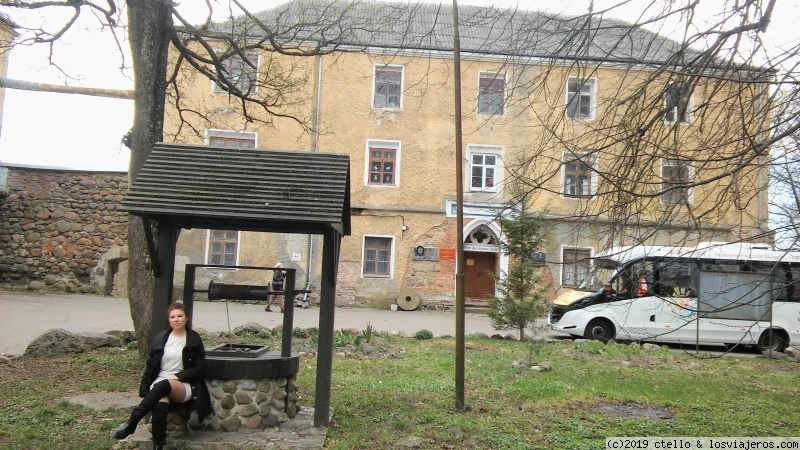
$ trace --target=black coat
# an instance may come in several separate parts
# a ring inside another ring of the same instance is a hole
[[[200,422],[213,411],[209,393],[203,377],[205,366],[205,349],[200,335],[193,330],[187,329],[186,344],[182,352],[182,360],[184,369],[176,374],[177,378],[182,382],[186,382],[191,385],[194,404]],[[159,333],[153,338],[150,353],[140,385],[139,392],[140,397],[146,396],[153,382],[161,371],[161,364],[165,346],[172,329],[168,329]]]

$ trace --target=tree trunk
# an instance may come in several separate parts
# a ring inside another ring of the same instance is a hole
[[[135,103],[129,174],[129,181],[134,180],[150,152],[154,143],[162,140],[167,80],[167,57],[172,20],[169,0],[128,0],[129,39],[131,47],[135,86]],[[147,248],[142,220],[138,217],[130,216],[128,233],[129,255],[128,293],[131,315],[139,345],[139,357],[146,358],[150,349],[153,294],[154,281],[151,263]]]

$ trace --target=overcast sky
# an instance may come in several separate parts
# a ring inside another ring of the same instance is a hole
[[[133,101],[74,95],[23,91],[6,89],[2,130],[0,137],[0,163],[98,170],[128,170],[129,150],[120,144],[120,138],[132,127]],[[55,61],[71,78],[49,64],[47,47],[16,47],[11,54],[8,77],[33,82],[116,89],[133,89],[130,70],[120,70],[122,62],[113,40],[105,33],[99,32],[95,21],[86,20],[69,33],[56,47],[54,53]],[[767,34],[773,45],[797,40],[800,36],[796,29],[800,19],[800,3],[793,0],[779,0],[778,8]],[[586,12],[590,0],[520,0],[518,7],[570,14]],[[179,2],[181,14],[190,21],[201,21],[205,13],[205,0],[184,0]],[[617,12],[615,16],[632,22],[636,20],[646,1],[632,0],[625,9]],[[459,5],[485,5],[490,3],[500,7],[517,7],[517,0],[459,0]],[[254,11],[263,10],[286,1],[276,0],[242,0],[243,4]],[[49,17],[22,16],[19,11],[7,8],[0,9],[21,24],[31,21],[47,21]],[[223,15],[228,8],[229,0],[210,0]],[[617,0],[595,0],[595,11]],[[705,0],[703,4],[719,5],[721,0]],[[121,45],[127,50],[127,41]],[[124,62],[130,66],[130,58]]]

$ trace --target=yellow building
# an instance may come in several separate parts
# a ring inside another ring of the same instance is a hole
[[[191,70],[181,70],[180,95],[169,100],[164,140],[206,144],[226,149],[255,148],[348,153],[351,163],[352,234],[342,242],[337,291],[341,304],[385,306],[399,299],[418,300],[428,307],[445,307],[453,303],[455,287],[456,189],[463,189],[467,301],[481,302],[494,293],[495,283],[489,273],[503,275],[510,261],[499,249],[504,234],[496,219],[521,186],[531,193],[528,209],[547,219],[547,248],[542,249],[556,287],[576,287],[591,280],[591,257],[608,246],[634,243],[684,245],[710,240],[765,239],[767,214],[766,170],[751,147],[764,121],[758,85],[738,81],[750,72],[708,65],[698,68],[670,64],[678,43],[614,20],[589,24],[591,39],[574,41],[579,21],[539,13],[471,7],[461,8],[462,93],[464,186],[456,187],[452,11],[450,6],[373,3],[359,4],[339,24],[350,32],[324,43],[325,54],[308,57],[287,56],[251,47],[237,53],[223,40],[215,50],[226,56],[214,70],[231,82],[215,83]],[[299,269],[299,278],[313,291],[319,279],[320,246],[312,237],[263,235],[215,230],[187,230],[180,238],[178,275],[185,263],[272,266],[277,262]],[[305,0],[259,14],[262,24],[333,12],[318,0]],[[207,279],[266,285],[265,275],[218,269],[206,272]],[[293,42],[306,49],[321,38],[318,20],[307,34],[297,33]],[[270,102],[270,108],[243,102],[226,92],[233,89]],[[260,32],[249,22],[253,43]],[[365,24],[376,24],[374,33],[365,31]]]
[[[0,77],[4,77],[7,75],[9,58],[12,40],[17,36],[15,29],[17,26],[9,17],[2,13],[0,13]],[[0,88],[0,135],[2,132],[3,107],[5,96],[5,88]]]

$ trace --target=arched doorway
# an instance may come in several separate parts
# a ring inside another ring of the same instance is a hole
[[[476,223],[471,226],[465,236],[464,248],[465,268],[465,299],[471,303],[484,303],[491,297],[495,295],[495,277],[499,272],[500,248],[498,234],[486,223]]]

